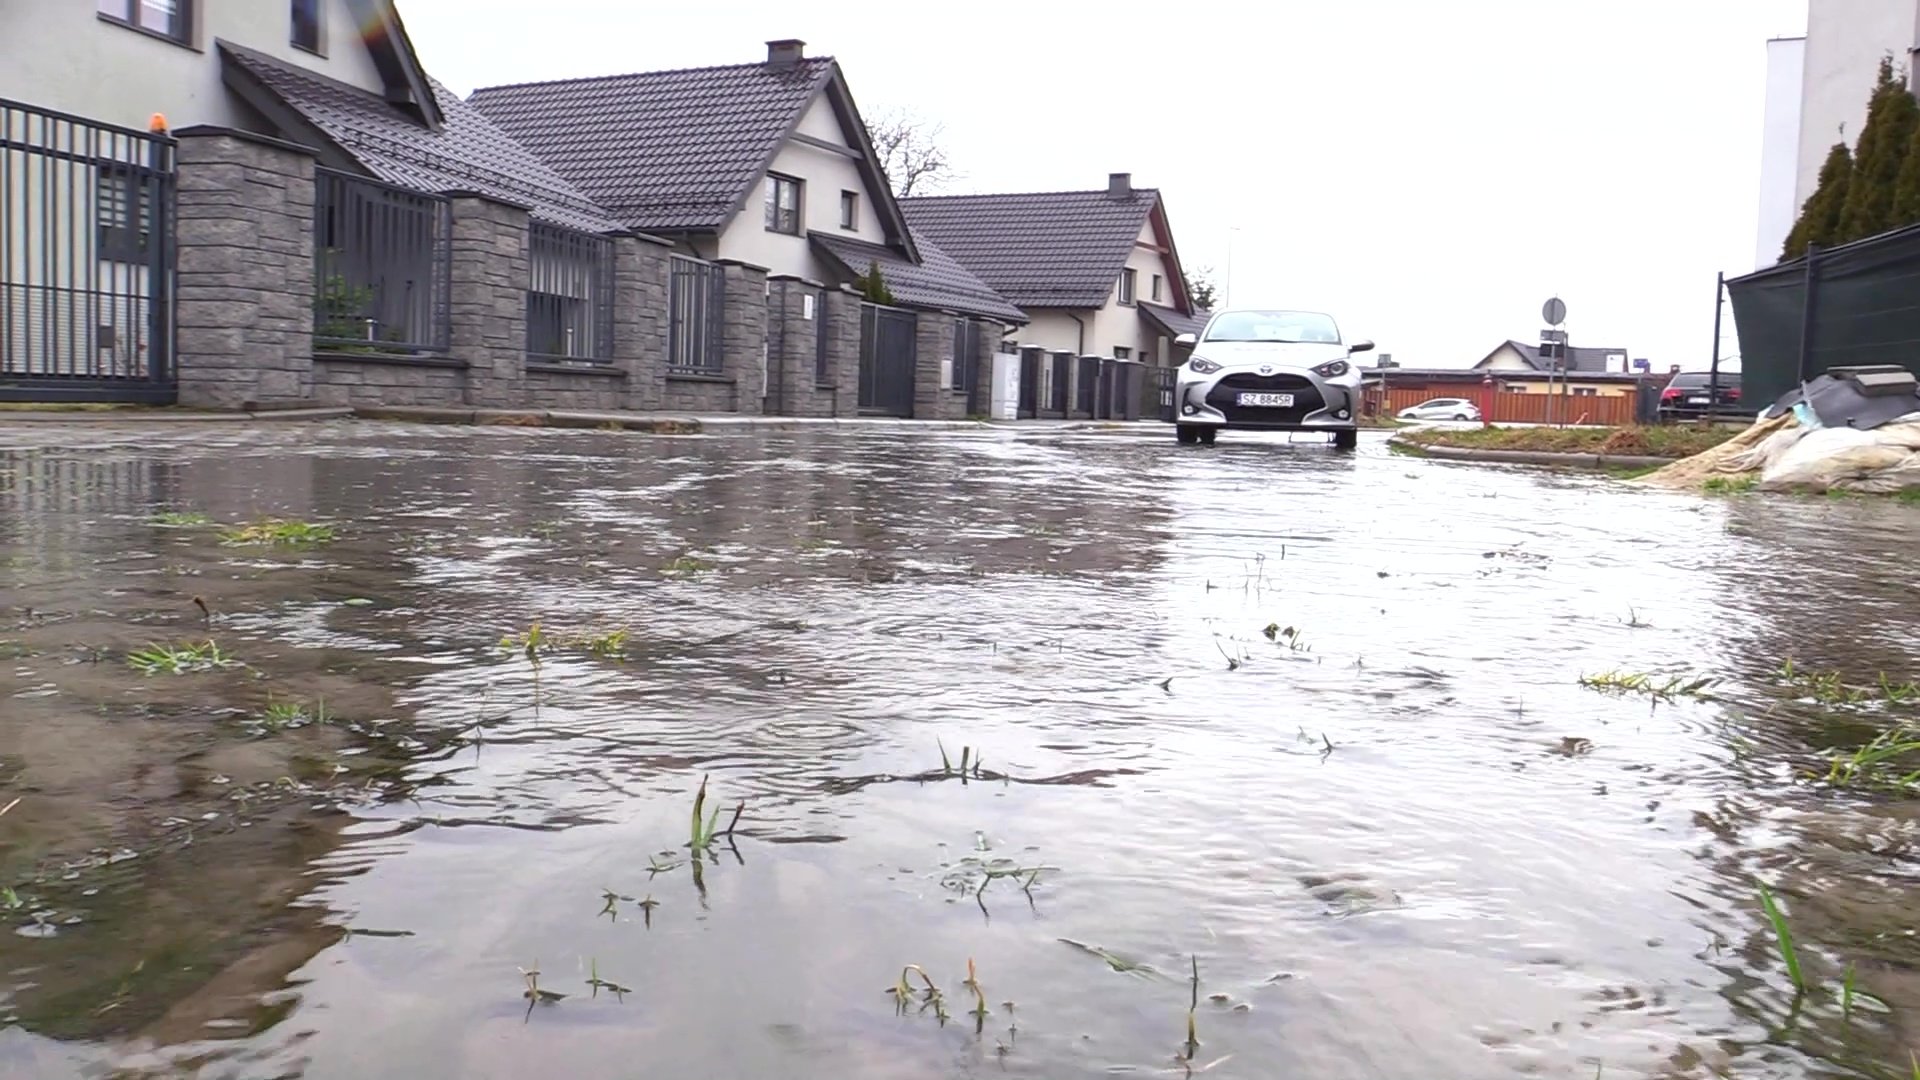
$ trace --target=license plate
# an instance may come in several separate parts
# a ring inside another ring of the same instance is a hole
[[[1704,405],[1709,403],[1709,399],[1703,396],[1701,397],[1692,397],[1688,399],[1688,404]]]
[[[1294,395],[1289,393],[1270,393],[1242,392],[1237,395],[1236,403],[1243,407],[1273,407],[1282,408],[1293,407],[1295,400]]]

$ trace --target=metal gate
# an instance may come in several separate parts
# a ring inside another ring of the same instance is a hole
[[[972,319],[956,318],[954,345],[954,390],[964,393],[966,400],[966,411],[969,416],[985,416],[990,409],[991,371],[990,366],[982,366],[980,359],[980,324]]]
[[[863,302],[858,405],[864,411],[900,417],[912,417],[914,402],[914,372],[917,356],[917,320],[913,312]]]
[[[1160,367],[1151,369],[1152,380],[1157,396],[1157,416],[1164,422],[1172,423],[1176,421],[1176,398],[1178,367]]]
[[[0,99],[0,400],[59,402],[88,401],[171,403],[175,397],[173,353],[175,143],[170,139]]]

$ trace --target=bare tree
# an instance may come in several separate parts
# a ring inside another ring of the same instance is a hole
[[[1213,310],[1217,301],[1217,291],[1211,267],[1203,266],[1184,272],[1185,290],[1193,307],[1198,310]]]
[[[867,121],[868,134],[896,196],[902,198],[918,194],[928,194],[954,177],[950,161],[940,143],[945,125],[926,120],[910,110],[888,109]]]

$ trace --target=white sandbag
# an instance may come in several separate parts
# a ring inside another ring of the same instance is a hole
[[[1768,435],[1752,446],[1728,457],[1720,466],[1721,471],[1733,473],[1763,472],[1775,463],[1813,429],[1791,424]]]
[[[1837,486],[1844,489],[1891,491],[1904,486],[1909,470],[1920,469],[1920,460],[1915,460],[1920,446],[1920,425],[1892,424],[1869,431],[1841,428],[1818,428],[1804,433],[1761,468],[1760,487],[1772,490],[1794,489],[1823,491]]]

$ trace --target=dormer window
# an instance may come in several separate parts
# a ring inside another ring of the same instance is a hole
[[[294,47],[316,54],[324,55],[322,31],[321,0],[291,0],[291,19],[290,42]]]

